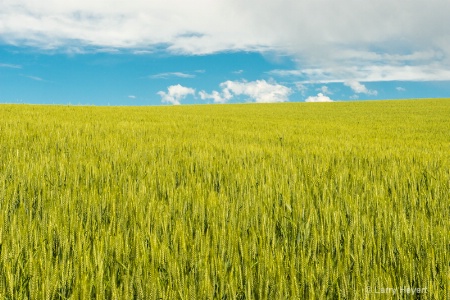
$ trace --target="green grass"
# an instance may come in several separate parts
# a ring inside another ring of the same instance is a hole
[[[450,297],[450,99],[431,100],[336,103],[311,103],[185,106],[179,107],[96,107],[0,105],[0,299],[381,299],[399,298],[446,299]],[[422,293],[414,295],[401,288],[423,288]],[[380,294],[383,288],[397,288],[397,293]]]

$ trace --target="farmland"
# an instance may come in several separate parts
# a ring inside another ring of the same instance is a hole
[[[0,105],[0,299],[347,299],[380,299],[382,292],[395,297],[421,297],[425,299],[449,299],[450,289],[450,99],[324,103],[250,104],[165,107],[101,107]]]

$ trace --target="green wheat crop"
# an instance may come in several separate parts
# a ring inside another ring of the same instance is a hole
[[[0,105],[0,299],[401,299],[450,299],[450,99],[429,100],[338,103],[310,103],[184,106],[180,107],[97,107]]]

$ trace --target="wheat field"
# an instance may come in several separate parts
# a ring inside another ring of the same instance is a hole
[[[0,299],[450,299],[450,99],[324,103],[247,104],[166,107],[104,107],[0,105]]]

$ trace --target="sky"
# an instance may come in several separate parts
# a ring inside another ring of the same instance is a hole
[[[1,0],[0,5],[0,103],[64,104],[81,105],[160,105],[285,102],[319,102],[419,98],[450,97],[450,0],[301,0],[152,0]]]

